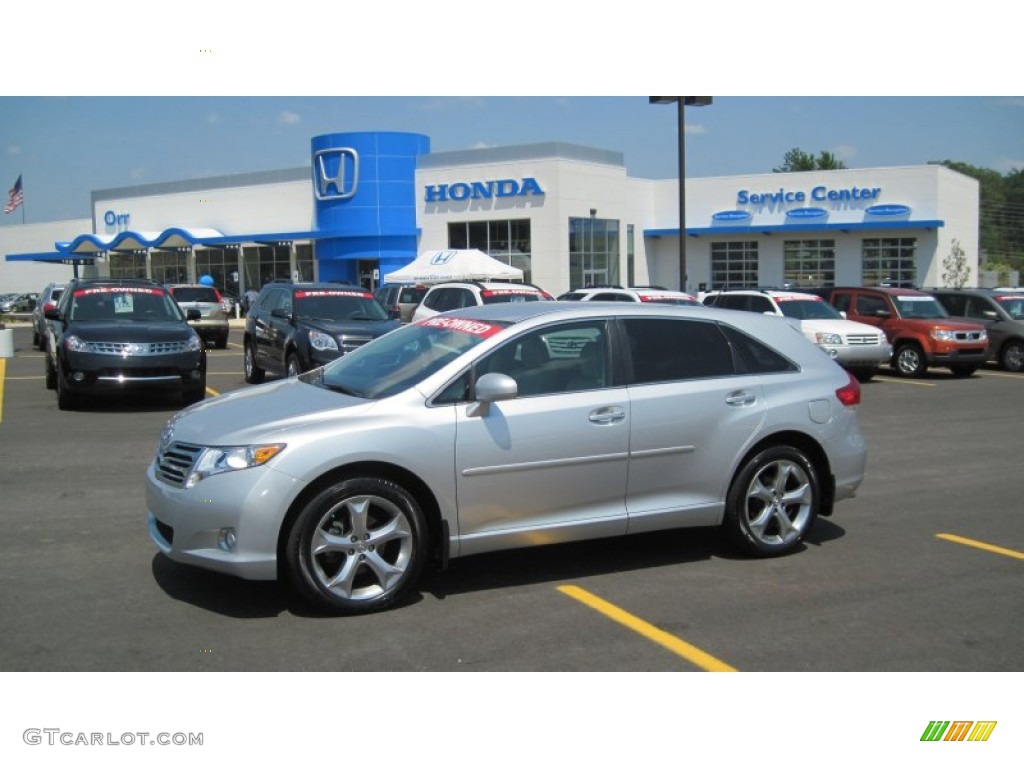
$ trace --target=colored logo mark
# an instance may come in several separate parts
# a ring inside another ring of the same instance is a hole
[[[925,741],[988,741],[998,721],[930,721],[920,740]]]

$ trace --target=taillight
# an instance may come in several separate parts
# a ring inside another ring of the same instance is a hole
[[[836,390],[836,395],[839,401],[844,405],[850,407],[859,405],[861,401],[861,388],[857,379],[847,370],[848,381],[847,385]]]

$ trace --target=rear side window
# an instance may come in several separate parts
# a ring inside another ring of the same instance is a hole
[[[623,323],[632,361],[634,383],[642,384],[732,375],[736,372],[729,343],[717,324],[703,321],[652,318],[648,319],[627,319]]]
[[[428,289],[424,287],[402,287],[398,303],[411,304],[417,304],[421,302]]]
[[[797,366],[787,358],[761,342],[730,326],[722,325],[721,329],[739,360],[743,372],[756,374],[792,372],[799,370]]]
[[[887,304],[884,298],[870,295],[861,295],[857,297],[856,306],[856,314],[867,317],[880,317],[879,312],[883,312],[888,310]]]

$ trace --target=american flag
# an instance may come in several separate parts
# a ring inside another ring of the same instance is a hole
[[[22,177],[20,174],[11,190],[9,190],[9,199],[4,208],[4,213],[7,214],[11,213],[19,206],[23,203],[23,196]]]

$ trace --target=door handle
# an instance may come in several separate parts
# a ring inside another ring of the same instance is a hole
[[[611,424],[623,421],[625,418],[625,410],[619,407],[605,407],[591,411],[588,417],[590,422],[601,425]]]
[[[725,400],[727,404],[735,406],[740,406],[753,404],[757,399],[754,393],[742,391],[736,391],[728,395]]]

